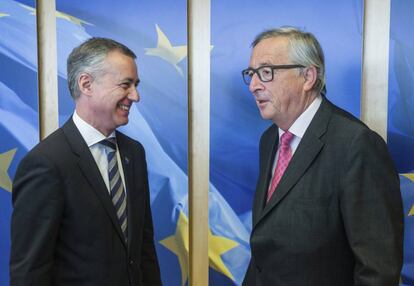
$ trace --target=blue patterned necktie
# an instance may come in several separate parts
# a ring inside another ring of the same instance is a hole
[[[112,137],[101,141],[100,144],[106,146],[108,163],[109,184],[110,190],[110,195],[114,206],[116,210],[118,219],[123,233],[126,241],[127,239],[127,218],[126,197],[120,173],[118,166],[116,154],[116,139]]]

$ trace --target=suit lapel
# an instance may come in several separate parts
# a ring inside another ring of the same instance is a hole
[[[279,140],[278,132],[278,128],[273,124],[270,130],[269,138],[264,142],[263,151],[261,154],[260,162],[263,162],[260,167],[261,168],[260,173],[261,179],[259,184],[257,188],[257,193],[253,209],[253,222],[257,221],[257,219],[262,213],[265,206],[268,190],[269,183],[272,176],[272,170],[274,158],[278,147],[278,138]]]
[[[265,206],[258,218],[255,222],[254,227],[274,208],[278,205],[287,194],[292,190],[294,186],[307,170],[318,155],[325,144],[322,137],[326,131],[327,127],[332,111],[330,103],[324,98],[319,109],[312,120],[301,141],[275,191],[271,199]],[[269,172],[269,167],[271,171],[271,164],[266,171]],[[265,199],[261,193],[260,195],[264,201]],[[265,187],[268,185],[269,181],[267,180]],[[274,159],[274,152],[271,161]]]
[[[75,125],[72,119],[69,119],[62,128],[65,135],[73,151],[79,158],[78,164],[81,170],[105,209],[113,225],[121,239],[125,247],[127,246],[117,217],[116,212],[101,174],[89,149],[89,148]]]

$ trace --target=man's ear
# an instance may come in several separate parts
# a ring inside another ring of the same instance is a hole
[[[92,86],[93,78],[90,74],[86,73],[82,73],[79,77],[78,80],[78,84],[81,94],[86,94],[84,95],[90,96],[92,91]]]
[[[317,71],[316,67],[312,66],[310,66],[303,69],[303,75],[305,79],[304,87],[305,91],[309,91],[313,89],[317,80]]]

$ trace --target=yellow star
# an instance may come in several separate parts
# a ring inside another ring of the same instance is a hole
[[[184,213],[181,210],[179,216],[177,223],[177,227],[174,235],[168,237],[160,241],[161,244],[177,255],[181,269],[182,285],[184,285],[188,278],[188,263],[189,241],[189,233],[188,220]],[[234,281],[234,277],[225,265],[221,258],[221,255],[238,246],[238,243],[227,238],[218,236],[212,234],[211,230],[209,230],[208,239],[209,246],[208,253],[210,266],[217,271],[222,273]]]
[[[179,216],[177,223],[175,234],[164,239],[160,241],[161,244],[174,253],[178,257],[179,263],[181,269],[182,285],[184,285],[187,280],[188,276],[188,264],[189,242],[189,233],[188,220],[184,213],[181,210]]]
[[[409,179],[413,182],[414,182],[414,173],[406,173],[404,174],[400,174],[402,175]]]
[[[407,173],[403,174],[400,174],[406,177],[412,181],[413,183],[414,181],[414,173]],[[414,214],[414,204],[408,214],[408,216],[413,216]]]
[[[69,21],[76,25],[81,26],[83,25],[81,24],[93,25],[93,24],[70,15],[62,12],[56,11],[56,17],[59,18]],[[36,15],[36,9],[30,6],[29,6],[22,4],[18,4],[22,7],[30,11],[31,11],[31,15]]]
[[[59,18],[67,20],[75,24],[75,25],[82,26],[82,24],[90,25],[93,26],[93,24],[70,15],[62,12],[56,11],[56,17]]]
[[[183,76],[183,72],[181,68],[177,64],[183,60],[187,55],[187,45],[173,46],[167,37],[162,31],[156,23],[156,27],[158,39],[157,48],[146,48],[145,55],[155,56],[159,57],[174,66],[181,76]]]
[[[20,6],[25,9],[30,11],[31,13],[29,14],[33,15],[36,15],[36,9],[30,6],[19,3],[19,7]]]
[[[414,205],[413,205],[409,213],[408,212],[408,216],[413,216],[414,214]]]
[[[222,273],[234,281],[234,277],[225,265],[221,257],[221,255],[238,246],[238,243],[230,239],[223,237],[217,236],[212,234],[211,230],[209,230],[208,240],[209,246],[209,263],[211,267],[217,271]]]
[[[11,16],[9,14],[3,13],[0,12],[0,18],[2,17]]]
[[[15,148],[3,153],[0,154],[0,188],[2,188],[9,192],[13,191],[12,190],[12,182],[9,175],[8,174],[8,170],[15,154],[17,150],[17,148]]]

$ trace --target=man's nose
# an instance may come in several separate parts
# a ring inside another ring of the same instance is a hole
[[[134,102],[138,102],[140,100],[140,96],[138,91],[136,87],[133,87],[131,92],[128,95],[128,99],[129,99]]]
[[[254,73],[252,77],[249,85],[249,89],[251,93],[253,93],[259,89],[262,89],[263,87],[262,81],[260,80],[258,75],[256,74],[258,73]]]

